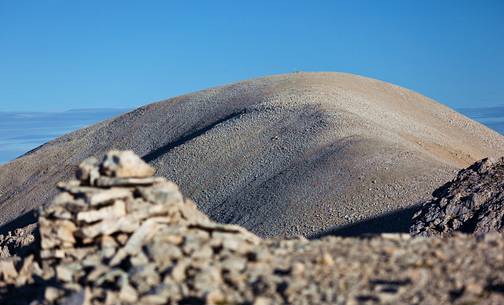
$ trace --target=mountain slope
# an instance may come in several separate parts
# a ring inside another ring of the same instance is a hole
[[[18,159],[0,167],[0,204],[2,224],[50,200],[55,182],[68,178],[82,159],[92,155],[99,155],[112,148],[132,149],[157,169],[157,175],[164,175],[181,185],[183,193],[195,200],[201,209],[217,221],[237,223],[262,236],[303,234],[310,235],[332,227],[346,224],[409,206],[426,197],[441,182],[451,178],[454,171],[484,157],[501,155],[504,151],[504,138],[491,130],[431,100],[411,91],[379,81],[353,75],[336,73],[296,73],[251,80],[177,97],[149,105],[115,118],[61,137]]]

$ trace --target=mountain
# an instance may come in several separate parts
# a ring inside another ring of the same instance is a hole
[[[491,130],[428,98],[403,88],[380,81],[354,75],[337,73],[296,73],[262,78],[196,92],[145,106],[115,118],[71,133],[51,141],[26,155],[0,167],[0,206],[2,213],[0,221],[4,224],[48,202],[53,196],[55,183],[69,178],[81,160],[91,155],[102,155],[109,149],[132,149],[157,169],[157,175],[162,175],[182,186],[182,192],[196,202],[200,208],[213,219],[222,222],[239,224],[261,236],[277,236],[310,235],[409,207],[428,197],[431,191],[443,181],[451,179],[455,171],[485,157],[496,157],[504,153],[504,137]],[[394,224],[382,222],[380,231]]]

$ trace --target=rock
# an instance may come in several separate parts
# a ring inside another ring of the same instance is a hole
[[[151,166],[146,163],[132,151],[109,151],[105,156],[100,166],[100,172],[104,175],[108,177],[129,178],[140,178],[149,177],[153,175],[156,171]]]
[[[73,278],[73,271],[69,268],[63,265],[60,265],[56,267],[56,271],[57,279],[64,282],[71,282]]]
[[[32,281],[31,277],[30,279],[31,274],[32,274],[37,271],[36,268],[33,263],[34,257],[33,255],[29,255],[24,259],[23,264],[21,268],[18,273],[18,275],[16,279],[16,285],[20,286]]]
[[[120,263],[127,255],[134,255],[140,251],[142,246],[144,242],[148,242],[156,232],[159,228],[158,224],[165,223],[169,223],[169,219],[160,217],[158,218],[152,218],[147,220],[133,233],[124,247],[119,250],[110,263],[113,266]]]
[[[229,302],[226,302],[226,298],[224,294],[219,290],[214,290],[207,293],[206,298],[206,303],[209,305],[216,305],[225,304]]]
[[[0,262],[0,274],[4,280],[8,280],[16,278],[18,275],[13,260],[9,258],[5,259],[1,259]]]
[[[160,181],[159,183],[151,187],[142,187],[138,189],[143,199],[149,202],[158,203],[164,205],[170,204],[170,203],[183,201],[182,196],[176,184],[172,182],[164,181]]]
[[[63,291],[60,289],[59,289],[52,287],[47,287],[45,290],[44,296],[45,300],[49,302],[53,302],[63,295]]]
[[[326,253],[323,253],[321,260],[322,265],[324,265],[328,267],[330,267],[334,265],[334,261],[332,257],[329,253],[325,252]]]
[[[166,182],[166,179],[162,177],[157,177],[135,178],[114,178],[106,177],[102,176],[97,179],[94,184],[97,186],[102,187],[126,186],[147,186],[159,183]]]
[[[109,202],[110,202],[116,199],[127,199],[131,197],[131,193],[130,191],[126,189],[116,188],[110,188],[112,189],[104,190],[100,192],[93,193],[86,196],[86,200],[89,204],[94,206],[103,204]]]
[[[264,297],[260,297],[256,298],[253,304],[254,305],[272,305],[271,300],[268,299]]]
[[[90,292],[88,288],[84,289],[86,290],[81,290],[73,293],[69,296],[65,298],[62,302],[63,305],[89,305],[90,303]]]
[[[68,220],[56,220],[50,221],[44,218],[40,220],[39,225],[41,237],[41,249],[49,249],[58,247],[61,248],[71,248],[75,242],[74,233],[77,229],[76,225],[72,222]]]
[[[88,185],[93,185],[96,179],[100,176],[99,171],[98,165],[98,161],[99,160],[94,157],[90,157],[81,162],[77,171],[76,174],[77,179],[84,182]]]
[[[246,259],[241,257],[231,257],[233,258],[228,258],[224,260],[221,264],[223,269],[225,270],[241,272],[246,266]]]
[[[121,282],[120,285],[121,288],[119,294],[119,299],[124,302],[129,303],[133,303],[137,301],[138,299],[138,295],[135,289],[128,282],[126,277],[123,277]]]
[[[496,160],[485,159],[474,164],[468,168],[460,171],[455,179],[434,191],[432,200],[425,202],[414,216],[410,231],[411,235],[427,236],[438,235],[447,235],[457,232],[480,234],[491,232],[504,232],[504,186],[504,158]]]
[[[130,233],[135,231],[140,225],[139,221],[133,216],[128,216],[117,219],[106,219],[95,224],[80,228],[78,234],[86,238],[92,239],[98,236],[104,235],[108,235],[113,234],[119,232]]]
[[[109,206],[104,207],[100,209],[88,211],[85,211],[77,213],[77,221],[82,221],[86,223],[91,223],[107,219],[117,219],[125,215],[126,215],[126,210],[124,201],[120,200],[115,200],[113,204]]]

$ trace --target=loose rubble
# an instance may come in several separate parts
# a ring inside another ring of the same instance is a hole
[[[460,171],[455,179],[436,190],[433,194],[433,199],[424,203],[422,208],[415,214],[410,231],[412,235],[430,236],[435,235],[448,235],[454,232],[481,234],[491,232],[504,232],[504,158],[497,160],[484,159],[465,169]]]
[[[176,185],[162,178],[152,177],[154,170],[130,152],[112,151],[100,163],[92,157],[80,165],[76,180],[58,184],[60,193],[50,206],[41,211],[38,224],[41,238],[38,252],[23,258],[7,257],[0,259],[0,304],[63,304],[67,305],[130,304],[249,304],[254,305],[289,304],[504,304],[504,235],[490,234],[480,238],[459,234],[449,239],[412,238],[403,234],[385,234],[371,238],[342,238],[330,237],[319,240],[263,240],[239,226],[218,224],[210,220],[196,208],[195,204],[181,195]]]

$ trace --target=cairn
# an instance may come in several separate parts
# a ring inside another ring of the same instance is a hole
[[[176,185],[162,177],[153,177],[154,169],[131,151],[110,151],[100,164],[94,156],[81,163],[77,172],[77,179],[56,185],[62,192],[55,197],[51,205],[41,211],[39,219],[41,266],[33,263],[32,257],[23,269],[28,269],[48,282],[54,282],[59,285],[46,284],[42,303],[57,304],[68,302],[72,299],[82,300],[86,304],[167,304],[191,297],[198,297],[213,303],[225,297],[218,289],[222,281],[219,268],[243,268],[238,261],[220,263],[208,260],[218,252],[220,257],[232,256],[234,252],[247,253],[259,240],[256,236],[237,226],[221,225],[212,222],[198,210],[192,201],[184,199]],[[12,264],[8,264],[8,277],[19,284],[26,283],[28,279],[19,280],[19,276]],[[197,272],[198,276],[191,278]]]

